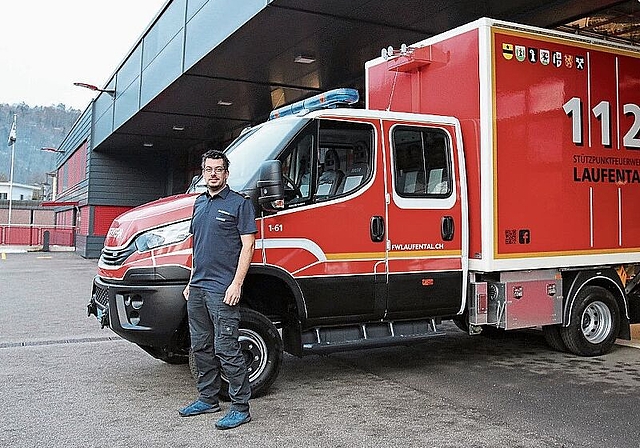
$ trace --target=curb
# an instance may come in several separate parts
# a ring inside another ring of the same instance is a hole
[[[0,245],[0,254],[11,254],[33,252],[43,252],[43,246],[12,246],[8,245],[6,246]],[[74,252],[76,247],[72,246],[61,246],[53,245],[49,247],[49,252]]]
[[[617,339],[615,344],[632,348],[640,349],[640,340],[634,339],[633,339],[629,341],[627,340]]]

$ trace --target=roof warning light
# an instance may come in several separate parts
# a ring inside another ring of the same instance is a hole
[[[358,102],[359,98],[359,94],[356,89],[344,88],[339,88],[319,94],[314,96],[274,110],[270,113],[269,120],[295,114],[302,112],[306,113],[311,111],[330,108],[334,108],[340,105],[350,105]]]

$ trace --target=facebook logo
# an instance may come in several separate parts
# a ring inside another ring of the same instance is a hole
[[[529,244],[530,242],[530,233],[529,229],[522,229],[518,231],[519,243],[522,244]]]

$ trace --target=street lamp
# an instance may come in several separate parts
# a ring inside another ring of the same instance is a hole
[[[65,151],[63,150],[51,147],[43,147],[39,150],[50,152],[61,153],[65,153]]]
[[[54,170],[53,172],[46,172],[47,180],[46,178],[47,181],[50,176],[52,181],[51,184],[51,200],[54,201],[56,200],[57,184],[57,174]],[[47,182],[45,181],[45,183],[49,183]]]
[[[74,82],[73,85],[76,86],[86,88],[93,91],[103,92],[108,94],[112,96],[112,98],[115,94],[115,90],[113,89],[103,89],[91,84],[79,82]]]

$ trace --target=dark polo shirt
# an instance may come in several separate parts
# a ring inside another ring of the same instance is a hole
[[[208,290],[214,293],[224,294],[235,275],[242,245],[240,236],[257,232],[254,209],[251,201],[226,187],[212,198],[207,191],[197,197],[194,206],[190,232],[193,234],[193,272],[190,285]]]

